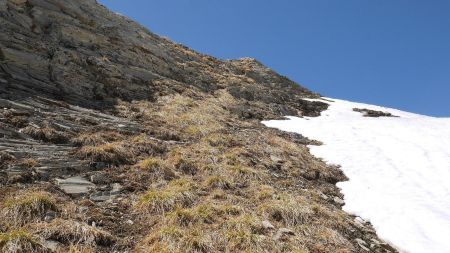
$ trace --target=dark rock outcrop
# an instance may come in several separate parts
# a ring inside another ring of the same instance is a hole
[[[118,98],[124,101],[153,99],[155,96],[180,92],[191,88],[211,93],[219,89],[226,89],[234,96],[243,101],[242,107],[255,111],[256,118],[273,117],[268,115],[317,115],[326,105],[301,100],[302,97],[317,97],[317,95],[269,69],[255,60],[248,58],[229,61],[223,61],[195,52],[190,49],[153,34],[143,27],[125,17],[113,13],[91,0],[64,1],[58,0],[5,0],[0,2],[0,72],[1,98],[8,99],[36,95],[63,100],[69,103],[90,108],[110,108]]]

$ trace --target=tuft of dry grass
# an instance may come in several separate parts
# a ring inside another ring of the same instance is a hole
[[[156,172],[160,171],[164,164],[163,160],[159,158],[150,157],[139,162],[136,166],[137,167],[143,170],[147,170],[152,172]]]
[[[240,165],[235,165],[233,166],[227,166],[226,168],[231,172],[233,176],[241,181],[244,180],[257,180],[261,178],[263,173],[252,168]]]
[[[133,153],[138,154],[155,155],[159,155],[164,153],[167,151],[167,147],[165,144],[156,141],[145,134],[139,134],[141,135],[134,136],[129,143],[127,143],[129,149],[133,151]]]
[[[14,197],[9,198],[2,202],[1,206],[1,214],[9,219],[8,223],[11,223],[11,225],[16,226],[25,224],[31,221],[40,220],[44,218],[45,214],[49,211],[57,211],[57,207],[55,201],[48,193],[42,192],[27,192]]]
[[[167,226],[150,235],[145,239],[143,245],[138,246],[138,252],[175,252],[173,253],[182,252],[196,252],[200,253],[215,252],[215,248],[213,235],[199,228],[192,228],[185,231],[181,230],[174,226]]]
[[[97,146],[84,146],[80,148],[77,152],[78,156],[85,159],[88,159],[94,162],[103,162],[111,164],[127,164],[132,161],[133,155],[130,151],[125,148],[121,142],[114,142],[112,143],[108,143]]]
[[[34,168],[40,165],[38,161],[32,158],[26,158],[28,159],[24,159],[19,162],[19,165],[21,165],[28,168]]]
[[[119,141],[124,139],[123,135],[116,131],[102,131],[100,132],[86,133],[82,133],[80,134],[76,137],[71,139],[72,143],[78,146],[84,146],[88,145],[95,146],[102,145],[111,142]]]
[[[262,185],[257,188],[256,197],[261,201],[265,200],[269,200],[275,197],[275,192],[274,188],[268,185]]]
[[[226,247],[232,252],[244,251],[255,252],[260,252],[263,242],[266,238],[262,235],[264,234],[264,230],[261,224],[261,220],[257,216],[249,214],[245,214],[228,220],[224,225],[226,232]]]
[[[42,243],[29,233],[23,230],[14,230],[4,233],[0,233],[0,251],[4,253],[27,253],[31,252],[36,253],[51,253],[52,251],[44,246]]]
[[[175,224],[181,226],[192,226],[199,223],[206,224],[211,224],[217,221],[220,217],[224,216],[233,215],[237,215],[242,212],[241,208],[237,206],[231,205],[219,205],[208,203],[204,203],[190,208],[178,208],[173,211],[166,214],[166,218],[171,224]]]
[[[159,102],[163,105],[156,113],[156,115],[165,120],[166,124],[174,127],[179,130],[186,139],[198,139],[207,136],[208,134],[222,130],[223,126],[220,121],[227,113],[224,108],[215,101],[214,103],[209,103],[206,101],[196,101],[190,97],[179,95],[161,97]]]
[[[280,222],[287,226],[295,226],[307,223],[315,214],[310,205],[304,199],[289,195],[283,195],[279,199],[275,200],[271,200],[260,205],[259,210],[270,219]]]
[[[169,180],[174,178],[178,176],[177,175],[169,166],[168,167],[165,161],[160,158],[153,157],[149,157],[141,161],[134,166],[136,167],[147,172],[151,173],[152,177],[155,178],[163,178]]]
[[[67,143],[69,139],[67,135],[67,134],[64,133],[56,130],[56,129],[49,127],[47,127],[39,128],[31,126],[27,126],[21,131],[26,134],[31,136],[32,138],[46,142],[54,143],[56,144]]]
[[[168,185],[161,189],[151,190],[147,191],[140,199],[137,204],[137,206],[140,210],[144,210],[151,213],[162,214],[166,212],[171,211],[179,207],[186,207],[190,206],[194,202],[197,197],[195,193],[195,186],[194,182],[188,179],[178,179],[171,181]]]
[[[341,235],[341,234],[334,230],[326,227],[321,226],[317,226],[311,229],[311,237],[317,240],[306,240],[305,243],[307,245],[311,252],[315,253],[324,252],[334,252],[343,253],[358,252],[351,244],[348,240]]]
[[[64,220],[58,218],[49,223],[41,223],[36,225],[35,228],[39,234],[47,240],[52,240],[60,242],[64,244],[78,245],[82,245],[87,247],[96,246],[108,246],[112,244],[115,240],[113,236],[109,233],[95,227],[90,226],[87,224],[71,220]]]
[[[74,245],[71,245],[68,249],[67,253],[94,253],[94,250],[90,249],[91,248],[86,248]]]
[[[203,184],[204,187],[208,189],[217,188],[225,190],[230,189],[231,189],[234,187],[234,183],[228,178],[224,176],[220,175],[211,175],[206,178]]]
[[[175,168],[180,171],[184,173],[184,174],[193,175],[197,174],[198,168],[196,164],[192,161],[184,158],[178,158],[178,159],[174,165]]]

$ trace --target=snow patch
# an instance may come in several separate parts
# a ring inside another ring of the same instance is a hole
[[[379,236],[402,251],[415,253],[432,252],[450,253],[450,118],[435,118],[372,105],[327,98],[315,100],[330,104],[329,108],[318,117],[286,117],[290,120],[276,120],[262,122],[267,126],[301,134],[309,138],[321,141],[324,145],[310,147],[312,154],[330,163],[339,165],[350,180],[337,184],[345,196],[344,210],[371,221]],[[365,117],[359,112],[354,112],[353,108],[367,109],[387,112],[400,117],[383,117],[375,118]]]

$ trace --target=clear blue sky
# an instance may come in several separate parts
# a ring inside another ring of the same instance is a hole
[[[450,116],[450,0],[245,0],[131,0],[100,0],[101,3],[113,10],[134,19],[159,35],[165,36],[176,42],[184,44],[198,51],[223,59],[246,57],[254,57],[273,69],[308,88],[326,96],[392,107],[408,111],[435,116]]]

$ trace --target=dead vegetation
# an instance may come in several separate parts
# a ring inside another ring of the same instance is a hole
[[[0,233],[0,251],[6,253],[27,253],[31,252],[36,253],[51,253],[52,251],[44,246],[39,240],[29,233],[23,230],[14,230],[4,233]]]
[[[309,142],[300,136],[285,134],[262,126],[256,116],[244,119],[233,111],[233,106],[243,106],[224,89],[207,95],[187,88],[186,94],[171,94],[150,102],[146,101],[118,102],[115,114],[139,123],[140,129],[115,129],[107,126],[89,127],[87,131],[75,134],[70,143],[74,146],[73,157],[99,166],[82,175],[96,185],[96,196],[106,196],[106,201],[96,200],[90,195],[68,198],[57,204],[53,196],[42,191],[9,193],[1,202],[1,216],[9,221],[18,220],[18,224],[2,222],[4,234],[19,228],[27,232],[31,237],[22,236],[25,243],[47,241],[57,242],[59,251],[76,253],[121,251],[140,252],[262,252],[288,253],[357,252],[359,247],[353,239],[365,235],[363,229],[355,226],[352,217],[342,211],[333,199],[341,196],[334,184],[346,178],[338,168],[329,166],[312,156],[304,144]],[[38,170],[41,160],[13,157],[5,153],[0,153],[1,163],[5,165],[12,164]],[[45,128],[38,130],[29,128],[28,134],[50,142],[55,132]],[[120,185],[120,194],[112,196],[113,184]]]
[[[290,115],[315,116],[327,107],[326,103],[306,101],[302,98],[318,98],[314,94],[249,58],[223,61],[203,55],[159,37],[122,17],[118,18],[92,1],[33,1],[15,0],[0,10],[7,21],[2,23],[10,36],[0,36],[11,39],[0,50],[6,73],[0,73],[0,82],[7,84],[0,102],[5,109],[0,110],[2,144],[0,154],[0,252],[47,252],[49,244],[60,252],[82,253],[133,252],[260,252],[288,253],[360,252],[361,248],[354,239],[360,238],[367,242],[372,252],[386,252],[384,247],[372,245],[371,239],[378,239],[369,225],[357,225],[334,198],[343,198],[334,183],[347,179],[338,168],[329,166],[312,156],[305,145],[318,143],[299,135],[285,133],[264,127],[259,121]],[[89,192],[73,194],[66,190],[74,180],[76,184],[89,185]],[[36,8],[42,15],[31,15]],[[108,25],[100,24],[107,19]]]
[[[54,143],[56,144],[67,143],[69,139],[68,135],[49,126],[43,127],[27,126],[21,131],[24,133],[31,136],[32,138],[46,142]]]
[[[94,146],[103,145],[112,142],[114,142],[122,140],[125,138],[123,135],[116,131],[102,131],[98,132],[81,133],[77,136],[71,139],[72,143],[78,146],[88,146],[86,145]]]
[[[132,162],[133,155],[130,150],[126,149],[126,147],[120,142],[114,142],[112,143],[101,144],[97,146],[84,146],[80,148],[77,152],[78,156],[85,159],[90,160],[93,162],[104,162],[110,164],[126,164]]]
[[[56,203],[54,199],[47,193],[43,192],[24,192],[24,193],[8,198],[2,202],[0,206],[2,216],[8,220],[3,220],[7,225],[12,226],[20,226],[33,221],[38,221],[43,219],[45,215],[48,211],[57,211]]]
[[[66,245],[79,245],[84,247],[103,246],[108,246],[112,244],[115,240],[111,234],[95,227],[87,225],[87,224],[71,220],[55,219],[49,223],[41,223],[36,225],[35,228],[38,234],[47,240],[53,240],[62,243]]]
[[[194,192],[196,190],[195,183],[188,179],[178,179],[170,182],[165,186],[160,189],[149,190],[142,196],[137,204],[137,207],[145,212],[160,214],[173,210],[179,207],[187,207],[194,203],[197,196]]]
[[[309,253],[330,252],[355,252],[355,243],[348,238],[355,237],[352,219],[339,209],[339,205],[329,201],[340,194],[331,183],[346,179],[337,168],[329,167],[309,154],[307,148],[273,130],[264,128],[256,121],[241,121],[219,103],[235,104],[234,98],[220,92],[211,97],[197,100],[179,95],[164,97],[155,102],[157,106],[143,101],[130,104],[134,109],[126,108],[126,103],[121,104],[120,110],[138,112],[145,127],[143,131],[135,133],[101,129],[78,135],[70,141],[77,147],[75,155],[94,163],[102,162],[108,165],[110,175],[127,183],[127,197],[120,213],[132,215],[140,221],[127,227],[126,233],[133,233],[132,237],[121,238],[117,229],[124,229],[115,218],[104,216],[98,204],[85,200],[81,202],[84,208],[94,210],[89,215],[96,221],[112,220],[100,227],[95,227],[82,222],[86,217],[71,211],[69,216],[59,216],[51,221],[43,222],[43,218],[48,211],[58,212],[54,201],[45,194],[16,197],[2,202],[3,217],[18,217],[23,223],[10,225],[17,227],[24,226],[40,239],[56,241],[61,244],[60,248],[70,252],[94,252],[120,245],[135,252],[301,252]],[[38,163],[21,159],[22,163],[34,168]],[[323,195],[329,196],[329,200],[323,199]]]
[[[145,238],[134,248],[138,252],[315,252],[350,252],[354,250],[353,245],[346,238],[351,221],[341,212],[332,211],[337,206],[319,204],[321,201],[314,192],[306,190],[310,187],[320,187],[333,179],[338,181],[342,175],[332,170],[309,154],[306,148],[277,135],[275,131],[256,128],[229,133],[223,126],[227,118],[229,124],[237,124],[227,112],[220,109],[212,112],[201,111],[209,115],[200,117],[198,122],[184,116],[187,111],[195,113],[202,102],[174,97],[169,104],[167,100],[163,108],[155,114],[166,114],[171,125],[182,136],[189,136],[189,143],[172,149],[163,156],[147,158],[138,163],[136,167],[159,175],[162,167],[170,167],[178,175],[178,179],[168,179],[153,186],[137,200],[134,209],[145,216],[156,217],[156,223]],[[312,171],[320,173],[315,179],[304,176]],[[199,131],[194,131],[188,125],[200,127]],[[323,188],[329,194],[338,194],[335,192]],[[248,127],[240,123],[235,127]],[[207,125],[212,126],[207,130],[202,129]],[[299,191],[299,181],[304,189]]]

